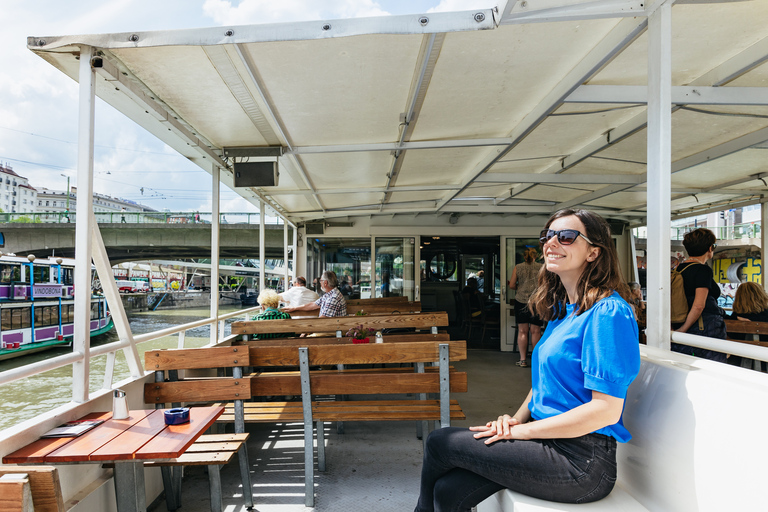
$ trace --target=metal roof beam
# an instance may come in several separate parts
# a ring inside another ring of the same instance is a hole
[[[560,173],[574,166],[593,155],[645,128],[647,121],[647,112],[641,112],[619,126],[598,136],[589,143],[565,157],[559,162],[543,170],[541,174],[555,174]],[[768,60],[768,36],[690,83],[691,86],[722,86],[735,79]],[[524,192],[533,186],[532,184],[521,184],[514,188],[510,196],[513,197]],[[680,108],[679,106],[672,106],[673,112]],[[673,162],[673,173],[675,168]]]
[[[715,87],[693,86],[677,86],[672,88],[672,104],[738,105],[764,106],[768,104],[768,87]],[[564,102],[569,103],[647,104],[647,86],[593,85],[582,85],[571,94]]]
[[[275,113],[275,109],[266,93],[266,90],[254,63],[241,44],[236,44],[235,49],[242,63],[248,71],[251,82],[258,92],[259,96],[272,123],[267,123],[266,118],[262,124],[266,124],[270,129],[270,131],[262,134],[269,142],[268,134],[272,133],[271,126],[275,127],[277,131],[277,136],[280,140],[280,143],[286,146],[290,150],[292,145],[287,133],[280,120]],[[290,156],[286,159],[291,162],[298,171],[305,184],[313,193],[313,197],[318,207],[324,210],[325,207],[317,194],[317,190],[300,160],[295,156]],[[260,125],[256,125],[258,129]]]
[[[549,6],[545,8],[532,8],[533,2],[520,2],[502,16],[501,25],[536,23],[542,23],[591,19],[630,17],[645,17],[646,13],[643,0],[595,0],[578,4],[562,1],[536,2],[535,5],[539,6],[543,3]]]
[[[597,174],[592,175],[586,174],[551,174],[547,175],[534,173],[486,173],[476,179],[474,183],[525,183],[548,184],[629,184],[633,185],[640,184],[645,182],[645,175],[619,175]]]
[[[463,179],[461,190],[444,198],[436,210],[441,210],[456,196],[500,160],[523,140],[561,104],[574,90],[587,81],[622,51],[647,28],[647,19],[629,19],[623,20],[605,37],[563,78],[523,120],[510,134],[513,142],[502,151],[494,151],[490,153]]]
[[[379,143],[317,146],[298,146],[285,151],[285,155],[323,154],[334,153],[384,151],[435,149],[446,149],[467,147],[498,146],[509,145],[513,140],[509,138],[488,138],[484,139],[467,139],[401,142],[401,144],[395,143]]]

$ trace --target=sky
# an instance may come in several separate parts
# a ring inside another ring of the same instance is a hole
[[[142,31],[375,16],[466,10],[478,7],[488,8],[502,2],[495,0],[109,0],[1,0],[0,5],[0,110],[0,163],[29,180],[32,187],[65,190],[70,176],[72,186],[76,186],[78,87],[76,83],[26,48],[26,37]],[[210,175],[181,156],[110,106],[97,99],[95,143],[94,192],[135,201],[159,210],[211,212]],[[256,212],[256,208],[227,187],[221,186],[221,212]]]

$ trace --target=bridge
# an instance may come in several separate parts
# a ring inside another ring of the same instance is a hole
[[[99,228],[110,260],[114,265],[121,262],[150,259],[210,258],[211,236],[211,223],[123,223],[119,222],[100,223]],[[1,250],[5,253],[13,253],[20,256],[31,254],[41,257],[53,255],[73,258],[75,251],[75,223],[33,223],[13,222],[0,224]],[[220,231],[220,257],[234,259],[259,257],[259,224],[222,224]],[[284,258],[284,240],[283,225],[265,225],[265,254],[267,258]]]

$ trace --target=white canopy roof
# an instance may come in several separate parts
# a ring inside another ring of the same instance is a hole
[[[465,12],[155,32],[29,38],[27,47],[76,80],[82,44],[97,49],[97,95],[208,171],[215,165],[223,167],[222,181],[233,186],[231,148],[281,147],[279,186],[235,189],[254,203],[262,199],[293,222],[351,216],[445,213],[547,214],[565,206],[582,206],[641,225],[646,215],[646,171],[647,15],[660,1],[614,0],[512,0],[496,8]],[[768,1],[680,0],[672,7],[672,215],[679,216],[759,202],[767,190],[768,116]]]

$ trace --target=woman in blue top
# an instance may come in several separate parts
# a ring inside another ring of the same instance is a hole
[[[539,287],[529,300],[529,308],[550,323],[532,355],[532,389],[514,416],[504,414],[480,427],[439,429],[430,434],[425,453],[417,512],[467,511],[490,495],[505,488],[546,500],[570,503],[585,503],[601,499],[609,494],[616,480],[616,442],[627,442],[631,437],[621,419],[628,386],[637,375],[640,365],[637,324],[631,306],[626,302],[630,291],[621,276],[617,254],[607,224],[599,215],[583,210],[561,210],[548,219],[540,239],[543,246],[544,266],[539,275]]]

